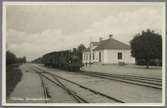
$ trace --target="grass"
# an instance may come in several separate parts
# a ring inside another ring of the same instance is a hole
[[[6,97],[8,98],[9,97],[11,93],[14,89],[19,81],[21,80],[22,74],[21,70],[19,68],[19,64],[15,64],[11,65],[7,65],[6,68]]]

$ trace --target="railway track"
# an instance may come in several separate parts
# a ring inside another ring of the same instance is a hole
[[[36,73],[40,76],[41,82],[42,87],[44,92],[43,92],[45,100],[45,103],[48,103],[47,98],[48,100],[48,96],[49,97],[47,92],[46,85],[44,83],[44,78],[51,82],[51,83],[55,84],[60,87],[68,93],[72,98],[76,100],[76,102],[81,103],[89,103],[87,101],[78,95],[73,91],[69,89],[60,81],[58,80],[60,79],[54,78],[56,81],[55,81],[44,75],[44,74],[34,69],[32,70],[35,70]]]
[[[153,88],[156,89],[162,89],[162,79],[156,78],[146,77],[131,75],[125,75],[106,73],[95,72],[89,71],[79,71],[81,72],[76,72],[74,73],[86,75],[88,76],[102,78],[104,79],[117,81],[131,84],[136,85],[147,87]]]
[[[43,89],[44,100],[46,104],[47,102],[48,104],[48,98],[49,100],[50,96],[48,93],[47,88],[44,82],[44,80],[41,74],[38,73],[39,76],[41,81],[41,85]],[[37,73],[37,72],[36,71],[36,73]]]
[[[138,76],[128,75],[112,74],[107,73],[93,72],[81,71],[80,74],[82,74],[90,76],[97,77],[105,79],[118,81],[132,84],[137,85],[148,87],[154,88],[157,89],[162,89],[162,80],[157,78],[142,77]]]
[[[42,69],[38,67],[32,69],[37,72],[39,74],[44,78],[45,78],[49,81],[53,83],[62,88],[70,95],[79,103],[90,103],[90,101],[87,101],[89,100],[82,98],[84,97],[79,96],[80,93],[76,92],[71,89],[70,88],[69,86],[76,86],[85,91],[86,92],[92,93],[94,97],[98,96],[102,97],[108,100],[111,100],[118,103],[125,103],[125,102],[121,100],[114,97],[112,97],[103,93],[100,92],[96,90],[94,90],[78,83],[72,81],[62,77],[55,74],[53,74]],[[68,87],[66,84],[68,83]]]
[[[103,73],[90,71],[80,71],[86,73],[90,73],[90,72],[94,74],[108,75],[112,76],[110,75],[114,76],[113,75],[117,76],[128,77],[130,77],[140,79],[149,80],[147,81],[152,81],[161,82],[163,80],[158,78],[145,77],[132,75],[127,75],[115,74],[111,73],[113,74],[109,73]]]
[[[102,78],[104,79],[117,81],[131,84],[136,85],[147,87],[153,88],[156,89],[162,89],[162,79],[156,78],[146,77],[131,75],[122,75],[118,74],[102,73],[98,72],[86,71],[81,71],[79,72],[75,72],[78,74],[89,75],[87,76]]]

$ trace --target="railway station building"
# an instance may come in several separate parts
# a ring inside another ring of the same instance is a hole
[[[104,40],[101,38],[99,38],[99,42],[90,42],[89,48],[88,48],[83,52],[82,61],[85,64],[117,64],[121,63],[126,64],[134,64],[135,62],[135,57],[134,59],[131,55],[131,50],[130,46],[113,38],[112,34],[111,36],[110,34],[108,39]]]

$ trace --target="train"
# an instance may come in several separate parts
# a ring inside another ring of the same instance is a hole
[[[81,58],[79,57],[77,53],[69,50],[64,50],[66,51],[59,51],[48,53],[43,56],[41,61],[44,65],[50,67],[48,66],[61,69],[71,71],[80,71],[80,68],[83,66]]]

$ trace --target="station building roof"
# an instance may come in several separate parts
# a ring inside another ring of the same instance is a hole
[[[90,42],[91,45],[95,46],[93,49],[94,51],[97,50],[112,49],[115,50],[113,49],[124,50],[130,50],[131,49],[129,45],[117,40],[112,37],[112,35],[109,35],[109,38],[105,40],[100,39],[100,41],[98,42]],[[89,52],[90,51],[90,47],[89,47],[85,49],[84,52]]]
[[[99,42],[99,45],[93,50],[98,50],[111,49],[124,49],[129,50],[130,48],[130,46],[124,43],[112,38],[108,38],[110,39],[102,40],[103,41]]]

